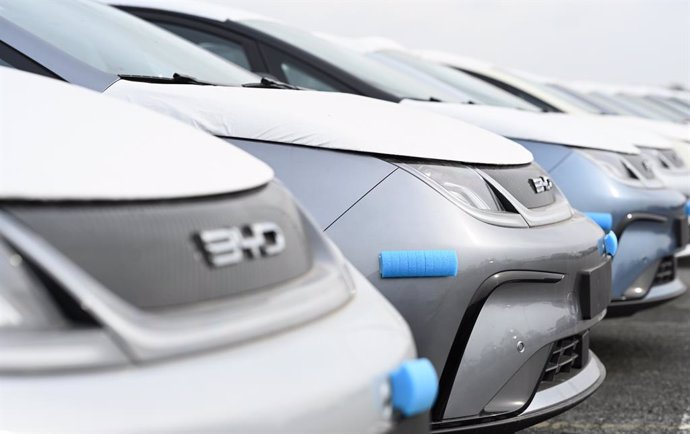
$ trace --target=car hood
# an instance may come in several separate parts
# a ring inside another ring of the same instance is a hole
[[[495,134],[450,118],[404,107],[397,104],[349,94],[310,91],[186,85],[154,84],[120,80],[110,87],[106,93],[166,114],[217,136],[274,142],[321,148],[404,157],[454,161],[477,164],[510,165],[528,164],[532,161],[532,154],[520,145]]]
[[[671,122],[648,119],[629,116],[607,115],[591,115],[593,116],[604,117],[609,122],[613,124],[619,125],[624,128],[644,128],[657,134],[668,140],[679,140],[690,144],[690,124],[680,124]]]
[[[639,154],[638,150],[626,135],[620,135],[618,129],[605,127],[601,122],[570,115],[558,113],[540,113],[500,107],[470,104],[441,103],[411,100],[404,100],[400,103],[405,106],[425,109],[459,119],[512,139],[537,141],[578,147],[598,149],[630,154]]]
[[[238,192],[264,185],[273,178],[273,171],[269,166],[245,152],[223,141],[153,112],[80,88],[54,80],[6,68],[0,69],[0,198],[31,200],[121,200],[164,199]]]

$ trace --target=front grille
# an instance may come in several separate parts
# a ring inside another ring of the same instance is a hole
[[[589,353],[589,331],[585,331],[584,333],[568,337],[560,340],[553,344],[552,350],[544,371],[539,388],[543,389],[554,386],[569,379],[579,372],[588,363]]]
[[[676,262],[674,256],[669,256],[662,259],[659,264],[653,281],[651,286],[667,283],[673,281],[675,277]]]
[[[194,304],[214,301],[272,287],[305,274],[312,268],[312,258],[300,214],[290,195],[279,185],[271,183],[265,187],[249,192],[189,199],[132,202],[14,203],[4,207],[15,217],[124,301],[140,309],[148,310],[186,307]],[[242,251],[244,260],[228,266],[211,266],[199,234],[204,231],[246,226],[257,222],[270,222],[280,227],[285,238],[285,250],[280,254],[265,256]]]

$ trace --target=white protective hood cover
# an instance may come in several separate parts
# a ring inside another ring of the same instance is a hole
[[[116,200],[161,199],[229,193],[257,187],[273,179],[272,169],[261,161],[223,141],[148,110],[74,86],[35,75],[0,67],[0,198],[43,200]]]
[[[349,94],[325,92],[206,86],[155,84],[119,80],[105,92],[184,121],[217,136],[248,139],[349,151],[480,164],[510,165],[525,164],[532,161],[532,154],[520,145],[488,131],[445,117],[403,107],[397,104]]]
[[[690,145],[690,124],[681,124],[664,121],[628,116],[613,116],[605,116],[611,123],[615,123],[624,127],[644,128],[653,131],[668,140],[682,140]]]
[[[455,117],[507,137],[518,139],[527,139],[603,149],[629,153],[633,152],[630,145],[643,144],[635,141],[641,139],[647,146],[659,148],[670,148],[671,146],[664,138],[644,130],[633,131],[613,125],[607,125],[605,120],[601,120],[601,128],[595,126],[598,121],[594,120],[590,123],[573,120],[572,116],[562,115],[544,119],[542,113],[529,113],[509,108],[478,106],[459,107],[459,104],[438,104],[426,102],[403,100],[401,103],[415,105]],[[359,38],[341,37],[323,33],[317,33],[320,37],[362,53],[371,53],[383,50],[409,51],[390,39],[378,37],[363,37]],[[481,116],[481,120],[474,117]]]
[[[485,129],[512,139],[520,139],[611,151],[637,155],[639,151],[627,137],[621,135],[619,130],[603,126],[600,122],[586,118],[558,113],[542,113],[523,111],[515,109],[482,105],[441,103],[410,100],[404,100],[399,104],[429,110],[471,123]]]

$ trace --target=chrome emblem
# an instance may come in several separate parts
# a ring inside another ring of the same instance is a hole
[[[553,188],[553,184],[549,177],[545,176],[538,177],[529,179],[529,182],[536,194],[551,190]]]
[[[259,222],[250,225],[204,230],[195,235],[200,245],[208,264],[215,268],[228,266],[240,263],[247,259],[255,259],[277,255],[284,251],[286,246],[285,238],[281,229],[277,224],[270,222]]]

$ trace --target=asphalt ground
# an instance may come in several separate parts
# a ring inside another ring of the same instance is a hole
[[[591,397],[576,407],[556,417],[521,432],[521,434],[558,434],[591,433],[597,434],[666,433],[690,434],[690,293],[686,294],[673,301],[628,317],[605,320],[592,330],[591,348],[607,367],[607,378],[599,390]],[[679,272],[681,279],[690,286],[690,261],[685,260],[680,263]]]

